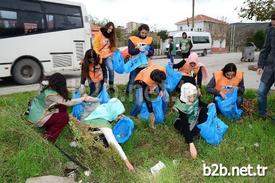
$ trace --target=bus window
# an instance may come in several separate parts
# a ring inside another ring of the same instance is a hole
[[[24,29],[24,34],[36,33],[40,33],[45,32],[44,20],[43,19],[43,14],[34,12],[20,12],[19,14],[19,18],[18,18],[21,23],[21,26],[23,26],[19,28]]]

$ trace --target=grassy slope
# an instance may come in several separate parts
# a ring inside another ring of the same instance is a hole
[[[199,152],[199,157],[195,160],[191,160],[182,136],[176,132],[172,125],[175,116],[172,112],[167,118],[166,125],[157,126],[157,129],[153,131],[149,129],[147,124],[142,121],[135,119],[136,126],[134,134],[128,142],[122,146],[128,157],[137,169],[136,173],[130,175],[116,154],[109,150],[101,150],[95,149],[89,156],[79,149],[73,149],[68,146],[73,137],[71,132],[67,126],[58,141],[58,145],[62,146],[64,150],[77,157],[92,169],[92,176],[79,178],[85,181],[98,180],[102,182],[212,182],[274,182],[275,178],[275,127],[268,121],[261,121],[255,116],[251,118],[245,116],[242,120],[235,122],[231,122],[223,118],[222,119],[229,125],[229,129],[222,143],[218,146],[209,145],[203,140],[196,140],[195,143]],[[26,179],[32,176],[50,175],[63,175],[64,164],[67,160],[54,146],[43,140],[38,132],[40,131],[22,120],[21,115],[25,108],[29,98],[36,94],[32,92],[30,93],[23,93],[0,97],[0,182],[25,182]],[[246,166],[250,164],[255,167],[258,164],[269,167],[266,177],[203,177],[202,172],[203,163],[221,163],[228,168],[232,166]],[[165,163],[167,168],[163,169],[157,177],[152,177],[149,172],[150,168],[160,160]],[[269,97],[269,109],[274,109],[275,104],[271,102],[275,100],[274,94]],[[246,97],[252,99],[256,97],[255,91],[246,91]],[[125,102],[126,114],[129,114],[130,102]],[[205,101],[209,100],[210,96],[204,95]],[[118,95],[123,97],[122,92]],[[173,164],[174,159],[177,163]]]

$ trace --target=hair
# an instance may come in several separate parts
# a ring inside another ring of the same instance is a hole
[[[235,72],[236,73],[237,72],[237,68],[235,64],[233,63],[229,63],[227,64],[226,64],[222,70],[224,77],[225,75],[225,73],[230,72]]]
[[[150,78],[154,81],[158,83],[162,83],[163,80],[166,80],[166,76],[165,72],[162,71],[158,69],[155,69],[155,71],[154,69],[150,75]]]
[[[116,45],[116,39],[115,35],[116,37],[115,33],[116,35],[115,27],[113,22],[108,22],[107,25],[106,23],[104,27],[103,27],[106,32],[107,32],[108,29],[111,25],[113,28],[113,29],[111,33],[110,34],[110,39],[109,37],[110,42],[110,46],[113,47],[117,46]]]
[[[183,32],[182,35],[183,38],[183,34],[184,36],[185,34],[187,39],[187,33],[185,32]]]
[[[43,90],[47,89],[51,89],[55,91],[60,95],[66,100],[69,100],[69,93],[67,89],[67,86],[65,77],[60,73],[56,73],[52,74],[49,78],[49,82],[48,86]]]
[[[146,24],[141,24],[138,28],[138,32],[142,32],[140,31],[145,30],[149,32],[150,30],[148,25]]]
[[[100,60],[98,55],[93,49],[92,47],[91,49],[87,50],[84,57],[82,67],[82,74],[86,76],[86,78],[87,78],[91,79],[89,73],[89,64],[93,64],[94,68],[95,71],[96,64],[97,65],[99,64],[99,60]]]

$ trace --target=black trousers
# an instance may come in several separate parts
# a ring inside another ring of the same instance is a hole
[[[186,118],[183,119],[179,118],[175,121],[174,126],[184,137],[187,144],[188,142],[188,144],[193,142],[193,137],[199,134],[200,130],[197,126],[197,125],[191,130],[190,131],[187,115]],[[208,108],[207,107],[204,107],[200,108],[200,109],[198,121],[198,124],[200,124],[206,121],[208,116],[207,114],[208,110]]]

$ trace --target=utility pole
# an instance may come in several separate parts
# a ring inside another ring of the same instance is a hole
[[[194,14],[195,4],[195,0],[192,0],[192,29],[190,30],[194,31]]]

